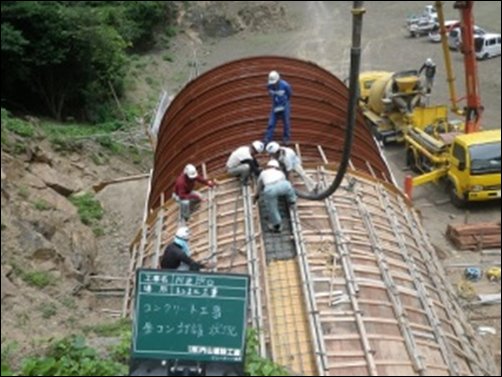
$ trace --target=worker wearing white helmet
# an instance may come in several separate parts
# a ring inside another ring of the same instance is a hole
[[[185,221],[189,219],[191,211],[190,207],[198,203],[203,200],[203,196],[198,191],[194,191],[194,189],[196,182],[212,187],[215,185],[214,181],[205,179],[199,175],[195,166],[191,164],[187,164],[184,169],[184,171],[180,174],[176,180],[173,196],[180,206],[180,220]]]
[[[425,87],[428,95],[429,93],[430,95],[434,82],[434,80],[436,72],[436,66],[432,59],[428,58],[419,70],[419,74],[421,74],[425,69]]]
[[[267,144],[266,149],[267,153],[273,158],[278,160],[284,168],[286,173],[286,177],[289,178],[288,176],[289,172],[294,171],[301,177],[304,182],[306,186],[308,191],[315,190],[316,186],[315,182],[307,175],[302,166],[300,159],[292,148],[286,147],[281,147],[277,142],[273,141]]]
[[[173,242],[168,245],[165,249],[162,257],[160,263],[161,268],[166,269],[188,270],[197,271],[204,267],[204,265],[193,260],[190,256],[189,240],[190,236],[190,232],[187,226],[180,226],[176,232]]]
[[[236,149],[228,158],[226,166],[229,174],[240,178],[243,184],[247,184],[248,178],[251,172],[257,177],[258,177],[261,171],[259,164],[256,159],[256,155],[264,151],[264,144],[260,141],[254,141],[251,145],[243,146]]]
[[[283,123],[283,142],[288,143],[290,139],[290,100],[292,93],[292,89],[288,82],[281,79],[279,73],[276,71],[271,71],[268,76],[268,86],[267,86],[269,94],[272,99],[272,108],[264,140],[265,144],[273,140],[274,132],[278,118],[281,118]]]
[[[278,160],[272,159],[267,163],[267,167],[263,170],[258,179],[257,190],[254,199],[257,201],[263,191],[263,199],[265,206],[269,212],[269,220],[268,229],[274,232],[280,232],[282,229],[282,219],[278,207],[278,201],[280,197],[284,197],[290,206],[296,204],[296,194],[292,186],[281,169]]]

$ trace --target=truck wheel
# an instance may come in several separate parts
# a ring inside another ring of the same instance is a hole
[[[406,152],[406,163],[409,168],[414,172],[418,172],[419,170],[417,164],[417,162],[413,151],[410,147]]]
[[[489,58],[489,54],[487,53],[485,53],[482,58],[482,60],[487,60]]]
[[[463,208],[466,206],[467,202],[466,200],[458,197],[456,187],[454,183],[450,181],[448,184],[448,191],[450,198],[451,203],[456,207],[459,208]]]

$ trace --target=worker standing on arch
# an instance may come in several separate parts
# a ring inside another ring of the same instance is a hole
[[[273,138],[275,129],[278,118],[281,118],[283,123],[283,144],[289,144],[291,134],[290,133],[290,100],[292,93],[292,89],[288,82],[281,79],[279,73],[276,71],[270,71],[268,78],[268,92],[272,99],[272,109],[269,118],[268,127],[265,134],[264,143],[265,145],[274,139]]]

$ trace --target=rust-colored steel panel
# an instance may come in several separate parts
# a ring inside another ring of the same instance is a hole
[[[164,192],[167,198],[171,196],[175,180],[188,162],[199,166],[205,162],[209,177],[223,173],[226,160],[231,152],[239,146],[248,144],[255,140],[263,140],[271,107],[271,102],[267,90],[268,71],[276,70],[291,84],[293,93],[291,101],[291,126],[292,142],[300,144],[304,163],[321,161],[316,145],[322,146],[330,163],[340,161],[343,146],[348,98],[348,89],[338,78],[313,63],[286,57],[265,56],[241,59],[220,66],[205,73],[189,83],[176,97],[164,115],[159,132],[149,204],[152,209],[160,204],[160,195]],[[360,112],[357,117],[356,128],[351,160],[357,170],[374,174],[378,177],[390,180],[390,174],[368,127],[367,127]],[[280,141],[282,137],[282,124],[279,120],[274,138]]]

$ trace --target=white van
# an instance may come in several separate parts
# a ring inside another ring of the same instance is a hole
[[[488,33],[481,36],[475,37],[475,48],[476,58],[483,60],[492,57],[501,55],[501,34],[496,34]]]
[[[455,27],[454,27],[449,31],[448,36],[448,42],[449,48],[453,50],[457,50],[461,48],[462,39],[461,30],[459,26]],[[486,32],[485,30],[475,25],[474,28],[474,35],[475,37],[484,35]]]

